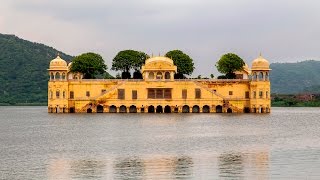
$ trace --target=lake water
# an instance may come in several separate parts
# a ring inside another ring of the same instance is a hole
[[[272,108],[272,114],[48,114],[45,107],[0,107],[0,179],[320,179],[320,108]]]

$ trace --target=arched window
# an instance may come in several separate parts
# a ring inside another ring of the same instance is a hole
[[[265,74],[265,80],[268,81],[269,81],[269,73],[267,71]]]
[[[60,91],[58,89],[56,92],[56,98],[59,99],[60,97]]]
[[[252,76],[252,80],[255,80],[253,81],[257,80],[257,75],[255,71]]]
[[[49,96],[51,100],[53,97],[53,91],[50,90]]]
[[[264,80],[264,77],[263,72],[260,72],[259,75],[259,80],[262,81]]]
[[[154,73],[153,72],[149,72],[148,80],[149,79],[154,79]]]
[[[162,79],[163,77],[162,73],[160,72],[158,72],[156,78],[157,79]]]
[[[65,73],[62,73],[62,79],[64,80],[66,77]]]
[[[53,80],[55,79],[53,72],[51,72],[50,79]]]
[[[170,74],[171,73],[167,72],[165,74],[165,79],[170,79]]]
[[[65,91],[63,91],[63,99],[65,99]]]
[[[55,78],[56,79],[60,79],[61,77],[60,78],[60,74],[61,73],[57,72]]]

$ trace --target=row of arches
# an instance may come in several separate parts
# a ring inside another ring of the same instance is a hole
[[[50,75],[50,80],[65,80],[66,78],[67,77],[65,72],[59,73],[61,72],[51,72]]]
[[[62,107],[57,106],[53,107],[51,105],[48,109],[49,112],[52,113],[67,113],[67,107],[66,106]]]
[[[252,75],[252,80],[259,81],[269,81],[269,72],[253,72]]]
[[[204,105],[201,110],[200,108],[201,107],[197,105],[190,107],[187,105],[185,105],[179,108],[180,107],[172,107],[168,105],[163,107],[159,105],[155,106],[151,105],[146,108],[144,107],[138,108],[134,105],[131,106],[127,108],[127,107],[123,105],[119,107],[117,107],[114,105],[110,106],[108,110],[106,112],[103,105],[99,105],[97,106],[96,107],[96,112],[99,113],[109,112],[110,113],[139,113],[137,112],[146,113],[176,113],[180,112],[185,113],[210,113],[211,111],[210,106],[206,105]],[[56,106],[51,106],[48,108],[48,112],[53,113],[75,113],[75,108],[73,107],[69,108],[69,112],[66,106],[62,107]],[[250,109],[249,107],[245,107],[243,111],[245,113],[270,113],[270,109],[269,107],[265,107],[259,106],[261,107],[254,107]],[[223,113],[224,108],[220,105],[219,105],[215,107],[215,113]],[[232,108],[228,108],[224,111],[228,113],[233,113],[233,112]],[[90,107],[88,108],[87,109],[87,113],[92,113],[94,108]]]
[[[80,73],[69,73],[61,72],[63,73],[59,72],[51,72],[50,75],[49,79],[53,81],[55,80],[59,80],[74,79],[82,79],[82,76],[84,76]]]
[[[170,72],[148,72],[148,79],[171,79],[171,75]]]
[[[256,113],[270,113],[270,108],[269,107],[265,107],[259,106],[261,107],[253,107],[251,111],[251,112]]]
[[[201,113],[199,112],[206,113],[210,113],[211,109],[209,105],[204,105],[201,109],[199,105],[195,105],[191,107],[187,105],[185,105],[179,108],[178,106],[172,107],[168,105],[164,106],[164,107],[160,105],[156,106],[151,105],[146,108],[145,107],[137,108],[134,104],[129,107],[122,105],[119,107],[114,106],[116,105],[111,105],[107,111],[105,112],[114,113],[137,113],[138,111],[142,113],[176,113],[180,112],[185,113]],[[104,113],[105,111],[103,105],[99,105],[97,106],[96,107],[96,112],[99,113]],[[219,105],[215,107],[215,112],[218,113],[222,113],[224,108],[220,105]],[[92,113],[93,111],[91,107],[87,109],[87,113]],[[228,113],[232,113],[233,112],[231,108],[228,108],[226,112]]]

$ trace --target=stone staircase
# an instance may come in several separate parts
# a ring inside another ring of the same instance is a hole
[[[125,81],[118,81],[118,83],[114,86],[111,88],[107,90],[101,94],[97,96],[90,98],[90,101],[92,101],[86,104],[86,105],[81,108],[79,112],[87,112],[88,107],[89,108],[93,109],[97,107],[97,101],[101,100],[105,95],[111,92],[112,92],[117,89],[124,84],[125,84]]]
[[[198,81],[194,81],[195,84],[200,87],[207,90],[208,91],[215,95],[219,97],[223,100],[227,99],[226,98],[220,94],[216,92],[216,91],[209,88],[202,83]]]
[[[219,93],[214,90],[209,88],[206,84],[202,84],[204,83],[198,81],[194,81],[195,84],[200,87],[204,89],[221,98],[223,103],[223,106],[229,108],[230,108],[236,112],[243,112],[243,109],[241,109],[236,106],[233,105],[228,101],[233,100],[240,100],[240,98],[233,98],[225,97]]]

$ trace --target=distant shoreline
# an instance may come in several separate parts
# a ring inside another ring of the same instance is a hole
[[[20,103],[12,104],[4,103],[0,103],[0,106],[47,106],[47,103]]]

